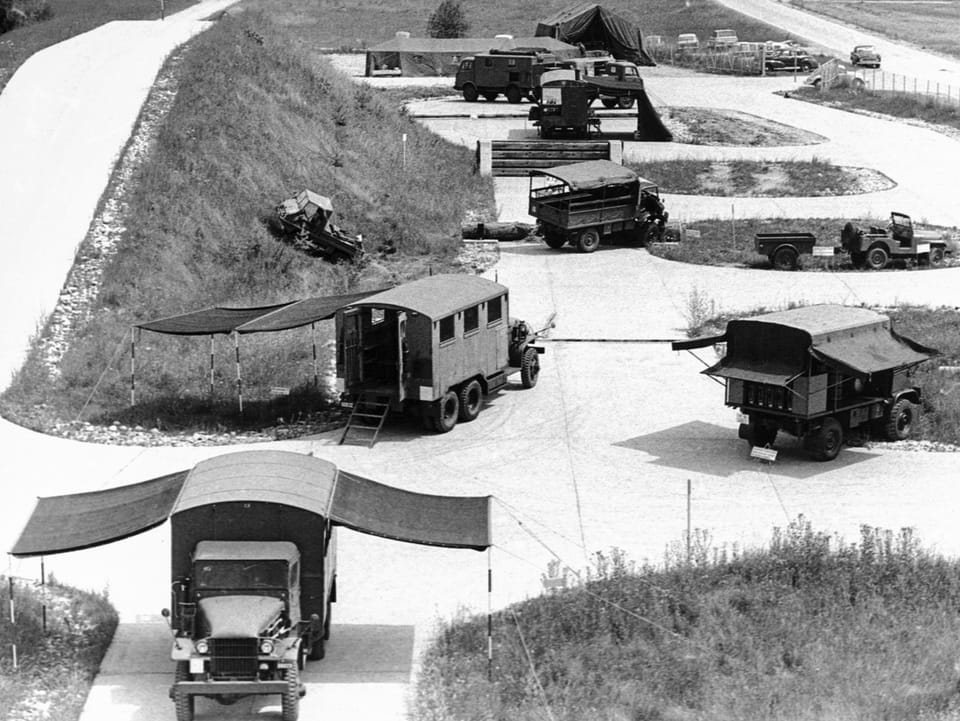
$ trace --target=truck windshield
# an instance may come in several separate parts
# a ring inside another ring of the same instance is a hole
[[[197,562],[195,569],[196,588],[217,589],[285,588],[287,584],[287,566],[285,562],[277,560],[273,561],[214,560]]]

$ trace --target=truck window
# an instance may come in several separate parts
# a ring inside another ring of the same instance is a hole
[[[439,339],[441,343],[454,339],[455,335],[455,319],[453,315],[439,320]]]
[[[383,322],[385,317],[385,313],[384,309],[380,308],[371,308],[370,322],[372,326]]]
[[[517,63],[516,59],[514,58],[509,58],[507,62],[509,68],[510,67],[516,67]]]
[[[484,58],[484,65],[487,67],[491,67],[493,64],[492,58]]]
[[[287,564],[282,561],[220,560],[198,562],[195,571],[197,588],[218,589],[286,588],[287,580]]]
[[[479,306],[475,306],[465,309],[464,314],[464,334],[465,334],[475,331],[479,328]]]
[[[493,324],[500,321],[502,317],[502,295],[489,300],[487,306],[487,324]]]

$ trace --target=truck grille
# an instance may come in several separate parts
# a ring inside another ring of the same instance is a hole
[[[258,638],[247,638],[243,639],[210,639],[211,674],[214,678],[229,679],[256,679],[258,671]]]

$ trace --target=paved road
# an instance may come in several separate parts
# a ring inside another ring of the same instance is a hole
[[[337,445],[335,432],[270,446],[312,452],[352,471],[414,491],[494,495],[494,608],[540,592],[542,575],[554,553],[573,568],[583,569],[594,551],[616,546],[635,558],[658,562],[686,528],[687,483],[692,486],[692,525],[708,531],[715,546],[764,543],[773,528],[802,513],[818,528],[855,539],[861,522],[891,528],[914,526],[926,542],[947,553],[960,553],[954,510],[958,500],[954,455],[870,449],[846,449],[835,463],[810,463],[795,443],[784,443],[779,461],[771,467],[750,460],[718,386],[698,374],[701,364],[660,344],[600,341],[677,337],[682,331],[691,290],[698,289],[727,309],[805,300],[950,302],[959,277],[957,270],[872,274],[791,274],[682,266],[630,249],[604,249],[590,256],[548,250],[536,244],[506,244],[494,276],[512,288],[514,313],[537,322],[558,313],[539,386],[529,391],[512,386],[492,398],[478,419],[443,436],[424,436],[417,428],[391,424],[375,448]],[[440,620],[486,609],[487,554],[412,546],[344,531],[340,542],[338,591],[329,657],[308,671],[307,716],[335,712],[338,719],[401,719],[420,650]],[[64,581],[96,589],[107,587],[125,622],[87,702],[84,720],[171,718],[173,709],[166,697],[171,671],[162,625],[153,622],[160,607],[167,604],[168,530],[164,527],[111,546],[47,559],[47,568]],[[184,468],[229,448],[157,449],[101,447],[48,438],[0,422],[7,493],[0,538],[9,548],[30,508],[32,497],[129,483]],[[33,257],[15,253],[8,260],[8,275],[29,277],[43,297],[53,298],[63,274],[41,271]],[[200,706],[204,718],[262,718],[263,704],[249,701],[235,707]],[[34,318],[34,304],[5,305],[5,336]],[[917,163],[939,168],[941,150],[922,144],[910,148]],[[498,201],[505,209],[524,198],[507,184],[498,184]],[[729,102],[769,105],[767,87],[752,100],[745,89]],[[40,140],[33,148],[36,168],[56,165]],[[37,560],[11,562],[10,572],[35,576]],[[59,96],[80,117],[84,94]],[[833,122],[814,129],[829,137],[848,130]],[[72,152],[70,143],[49,144],[52,152]],[[673,147],[643,148],[643,152],[686,152]],[[874,142],[850,131],[849,143]],[[684,92],[665,85],[656,92]]]
[[[840,23],[786,4],[769,0],[719,0],[723,5],[764,22],[784,29],[792,34],[803,38],[834,53],[841,59],[847,59],[852,48],[858,44],[875,44],[881,53],[883,70],[952,85],[954,89],[954,97],[960,88],[960,60],[900,43],[893,42],[888,38]]]

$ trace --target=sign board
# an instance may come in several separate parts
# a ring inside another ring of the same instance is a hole
[[[290,387],[271,387],[270,392],[271,397],[276,397],[289,396],[290,394]]]
[[[820,256],[833,257],[835,254],[835,246],[816,246],[816,245],[812,247],[812,252],[813,256]]]
[[[776,461],[778,453],[776,449],[755,446],[751,448],[750,457],[767,462],[772,462]]]
[[[917,243],[917,253],[919,254],[930,253],[930,245],[927,241],[923,243]]]

